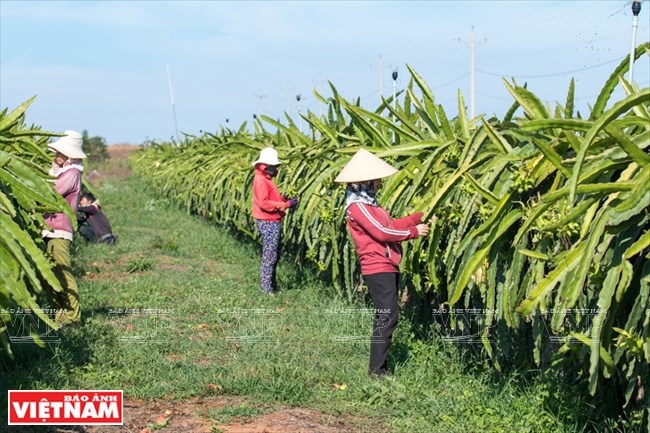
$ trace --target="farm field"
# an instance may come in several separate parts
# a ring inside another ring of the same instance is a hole
[[[550,106],[524,85],[503,80],[514,102],[502,117],[468,117],[463,94],[457,94],[458,114],[446,112],[422,77],[413,68],[401,101],[386,99],[374,110],[346,98],[330,83],[331,98],[315,93],[328,108],[324,116],[308,111],[298,123],[287,114],[285,121],[263,115],[239,127],[137,146],[112,146],[108,161],[101,153],[102,137],[84,137],[98,146],[84,169],[83,184],[99,197],[120,241],[114,246],[84,244],[78,235],[72,245],[72,270],[80,286],[82,324],[58,329],[46,312],[45,289],[64,290],[45,251],[41,230],[44,212],[65,212],[74,219],[69,205],[51,186],[49,139],[61,134],[26,125],[25,112],[36,97],[0,114],[0,215],[2,219],[0,307],[0,408],[6,408],[7,389],[124,390],[125,426],[83,428],[88,432],[347,432],[484,433],[509,432],[638,433],[647,431],[649,422],[650,288],[650,89],[626,81],[629,59],[624,59],[612,72],[587,113],[576,110],[575,79],[570,80],[564,102]],[[345,187],[333,180],[357,150],[367,149],[400,170],[386,179],[376,197],[396,217],[421,211],[432,233],[405,245],[400,270],[401,315],[388,360],[391,376],[378,380],[366,376],[373,309],[344,220]],[[279,292],[270,297],[259,293],[260,242],[251,213],[252,163],[266,146],[275,149],[282,161],[276,187],[287,196],[301,199],[282,221],[282,258],[278,272]],[[24,308],[37,320],[38,329],[21,326]],[[634,49],[635,60],[650,55],[648,42]],[[39,430],[7,428],[13,433]],[[612,98],[619,87],[625,96]]]
[[[155,195],[138,179],[130,174],[125,159],[117,157],[98,169],[93,181],[120,240],[116,246],[74,244],[75,272],[79,280],[83,313],[83,326],[60,331],[60,344],[50,344],[44,350],[32,345],[14,345],[15,364],[3,366],[0,407],[6,407],[6,389],[123,389],[125,393],[125,423],[123,427],[88,427],[76,431],[95,432],[285,432],[339,433],[348,432],[582,432],[582,402],[550,375],[538,380],[527,379],[525,372],[499,377],[465,361],[460,348],[423,337],[405,311],[398,329],[394,349],[395,374],[391,380],[376,381],[366,378],[368,343],[339,342],[332,335],[366,335],[370,328],[370,318],[352,314],[334,316],[338,312],[364,309],[332,296],[332,291],[310,273],[284,260],[278,274],[283,291],[271,298],[257,294],[257,272],[259,253],[257,245],[197,216],[190,216],[166,200]],[[7,428],[11,432],[46,432],[46,428]],[[248,342],[231,337],[253,335],[269,341]],[[255,321],[256,310],[266,312],[267,320]]]

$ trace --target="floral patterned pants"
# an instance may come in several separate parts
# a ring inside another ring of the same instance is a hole
[[[281,223],[278,221],[272,221],[256,220],[256,225],[262,236],[262,260],[260,274],[260,290],[265,293],[272,293],[277,289],[276,276],[276,269],[279,258],[280,251],[281,229]]]

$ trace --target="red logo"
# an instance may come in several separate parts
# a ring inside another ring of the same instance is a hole
[[[46,424],[67,425],[123,425],[123,390],[101,391],[86,390],[80,391],[55,390],[45,391],[38,391],[8,390],[8,403],[9,425],[42,425]]]

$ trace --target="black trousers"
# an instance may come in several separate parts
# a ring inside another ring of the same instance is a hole
[[[393,334],[398,322],[398,298],[397,291],[398,273],[390,272],[367,275],[363,277],[369,289],[370,294],[375,307],[375,319],[373,325],[370,348],[370,357],[369,374],[382,374],[386,372],[387,368],[387,357]]]
[[[85,223],[79,223],[78,226],[78,232],[87,240],[92,243],[97,242],[97,236],[96,236],[94,231],[90,226],[89,224]]]

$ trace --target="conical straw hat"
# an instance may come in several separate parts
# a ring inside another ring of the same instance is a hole
[[[334,180],[335,182],[344,183],[354,183],[383,178],[395,174],[398,170],[370,152],[364,149],[359,149]]]

